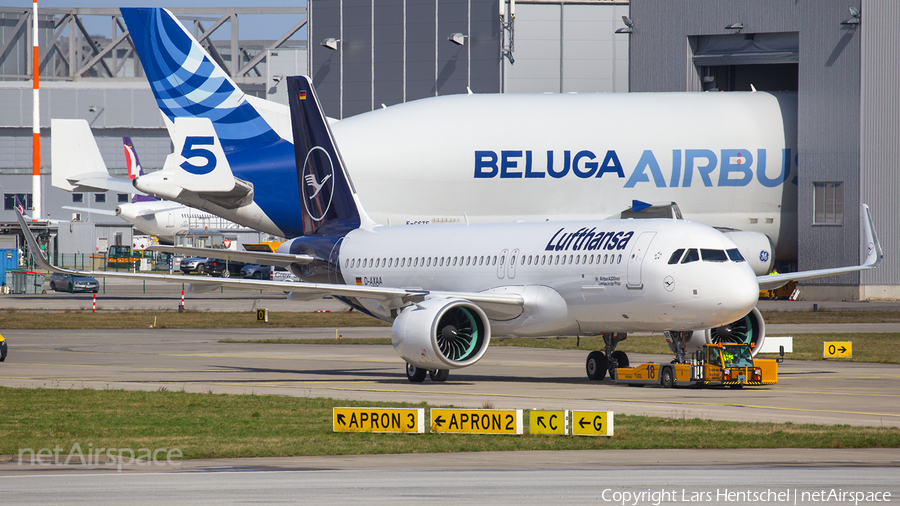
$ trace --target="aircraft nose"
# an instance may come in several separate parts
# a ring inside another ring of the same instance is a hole
[[[730,265],[730,276],[725,280],[721,280],[718,300],[724,313],[733,313],[736,319],[747,314],[757,305],[759,296],[759,287],[756,276],[750,267],[745,263]]]

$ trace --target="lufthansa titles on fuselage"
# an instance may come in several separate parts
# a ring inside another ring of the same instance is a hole
[[[671,168],[666,178],[654,150],[644,150],[623,187],[632,188],[641,183],[653,183],[657,188],[676,187],[691,187],[697,178],[704,187],[747,187],[754,179],[764,187],[771,188],[783,185],[791,171],[791,149],[781,149],[781,171],[775,176],[767,168],[767,149],[752,150],[744,149],[722,149],[717,153],[710,149],[673,149],[671,155]],[[529,178],[561,178],[572,175],[581,179],[611,177],[626,179],[625,169],[616,150],[608,150],[604,155],[599,155],[590,150],[573,150],[537,152],[530,150],[475,150],[474,155],[474,178],[497,178],[506,179]],[[718,169],[717,179],[712,173]]]
[[[545,247],[545,251],[583,251],[606,250],[624,250],[635,232],[631,231],[624,231],[610,232],[598,231],[596,227],[589,228],[581,226],[578,230],[566,232],[566,228],[560,228],[553,236]]]

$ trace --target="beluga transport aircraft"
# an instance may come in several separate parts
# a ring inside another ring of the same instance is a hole
[[[370,216],[381,225],[493,222],[583,220],[619,213],[634,201],[678,203],[686,218],[724,229],[759,275],[770,273],[774,260],[797,261],[796,93],[747,92],[719,93],[458,94],[420,99],[328,122],[354,177],[354,185]],[[121,8],[123,17],[176,150],[161,172],[134,180],[139,191],[202,209],[254,229],[289,238],[303,235],[297,216],[302,205],[295,193],[282,191],[302,183],[296,175],[289,107],[245,94],[170,11],[153,8]],[[192,154],[222,148],[231,172],[214,171],[212,165]],[[208,119],[211,125],[188,127],[182,120],[194,118]]]
[[[590,379],[603,379],[608,371],[628,363],[628,356],[614,348],[631,331],[665,332],[683,358],[686,349],[713,340],[735,339],[760,345],[764,338],[764,324],[755,307],[759,289],[776,287],[791,280],[808,279],[874,268],[883,258],[868,211],[864,212],[866,256],[863,265],[779,275],[757,277],[727,235],[709,226],[676,219],[637,219],[485,224],[451,224],[433,227],[385,226],[376,224],[364,211],[308,77],[289,77],[288,81],[301,218],[302,236],[284,243],[275,256],[283,260],[293,259],[289,268],[302,279],[302,283],[225,279],[193,280],[192,290],[207,290],[222,286],[287,290],[292,298],[311,299],[329,295],[370,316],[391,323],[393,346],[405,363],[408,380],[421,383],[429,374],[434,381],[446,381],[450,370],[470,366],[483,357],[493,336],[603,335],[606,347],[587,356],[586,369]],[[188,136],[198,160],[215,166],[226,161],[221,149],[203,147]],[[185,277],[92,271],[90,275],[166,280],[183,283]],[[25,236],[38,264],[54,272],[77,272],[54,267],[44,259],[30,233]]]

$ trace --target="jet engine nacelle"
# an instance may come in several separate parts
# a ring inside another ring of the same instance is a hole
[[[689,354],[698,350],[705,344],[747,343],[751,345],[751,353],[754,357],[762,347],[765,337],[765,321],[757,308],[753,308],[753,310],[741,319],[724,326],[701,330],[695,330],[685,343],[685,353]],[[676,338],[666,332],[666,339],[671,350],[676,353]]]
[[[745,231],[723,231],[737,246],[741,254],[751,267],[757,276],[767,275],[771,271],[774,264],[774,246],[772,241],[768,235],[759,232]]]
[[[395,351],[408,363],[423,369],[454,369],[472,365],[480,359],[487,349],[490,341],[490,328],[487,316],[479,307],[464,299],[450,298],[441,298],[427,300],[404,308],[394,320],[392,328],[392,340]]]

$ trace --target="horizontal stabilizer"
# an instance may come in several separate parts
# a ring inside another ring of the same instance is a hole
[[[102,215],[107,216],[115,216],[118,214],[113,210],[102,209],[88,208],[77,207],[71,206],[63,206],[62,209],[70,210],[82,213],[86,213]]]

